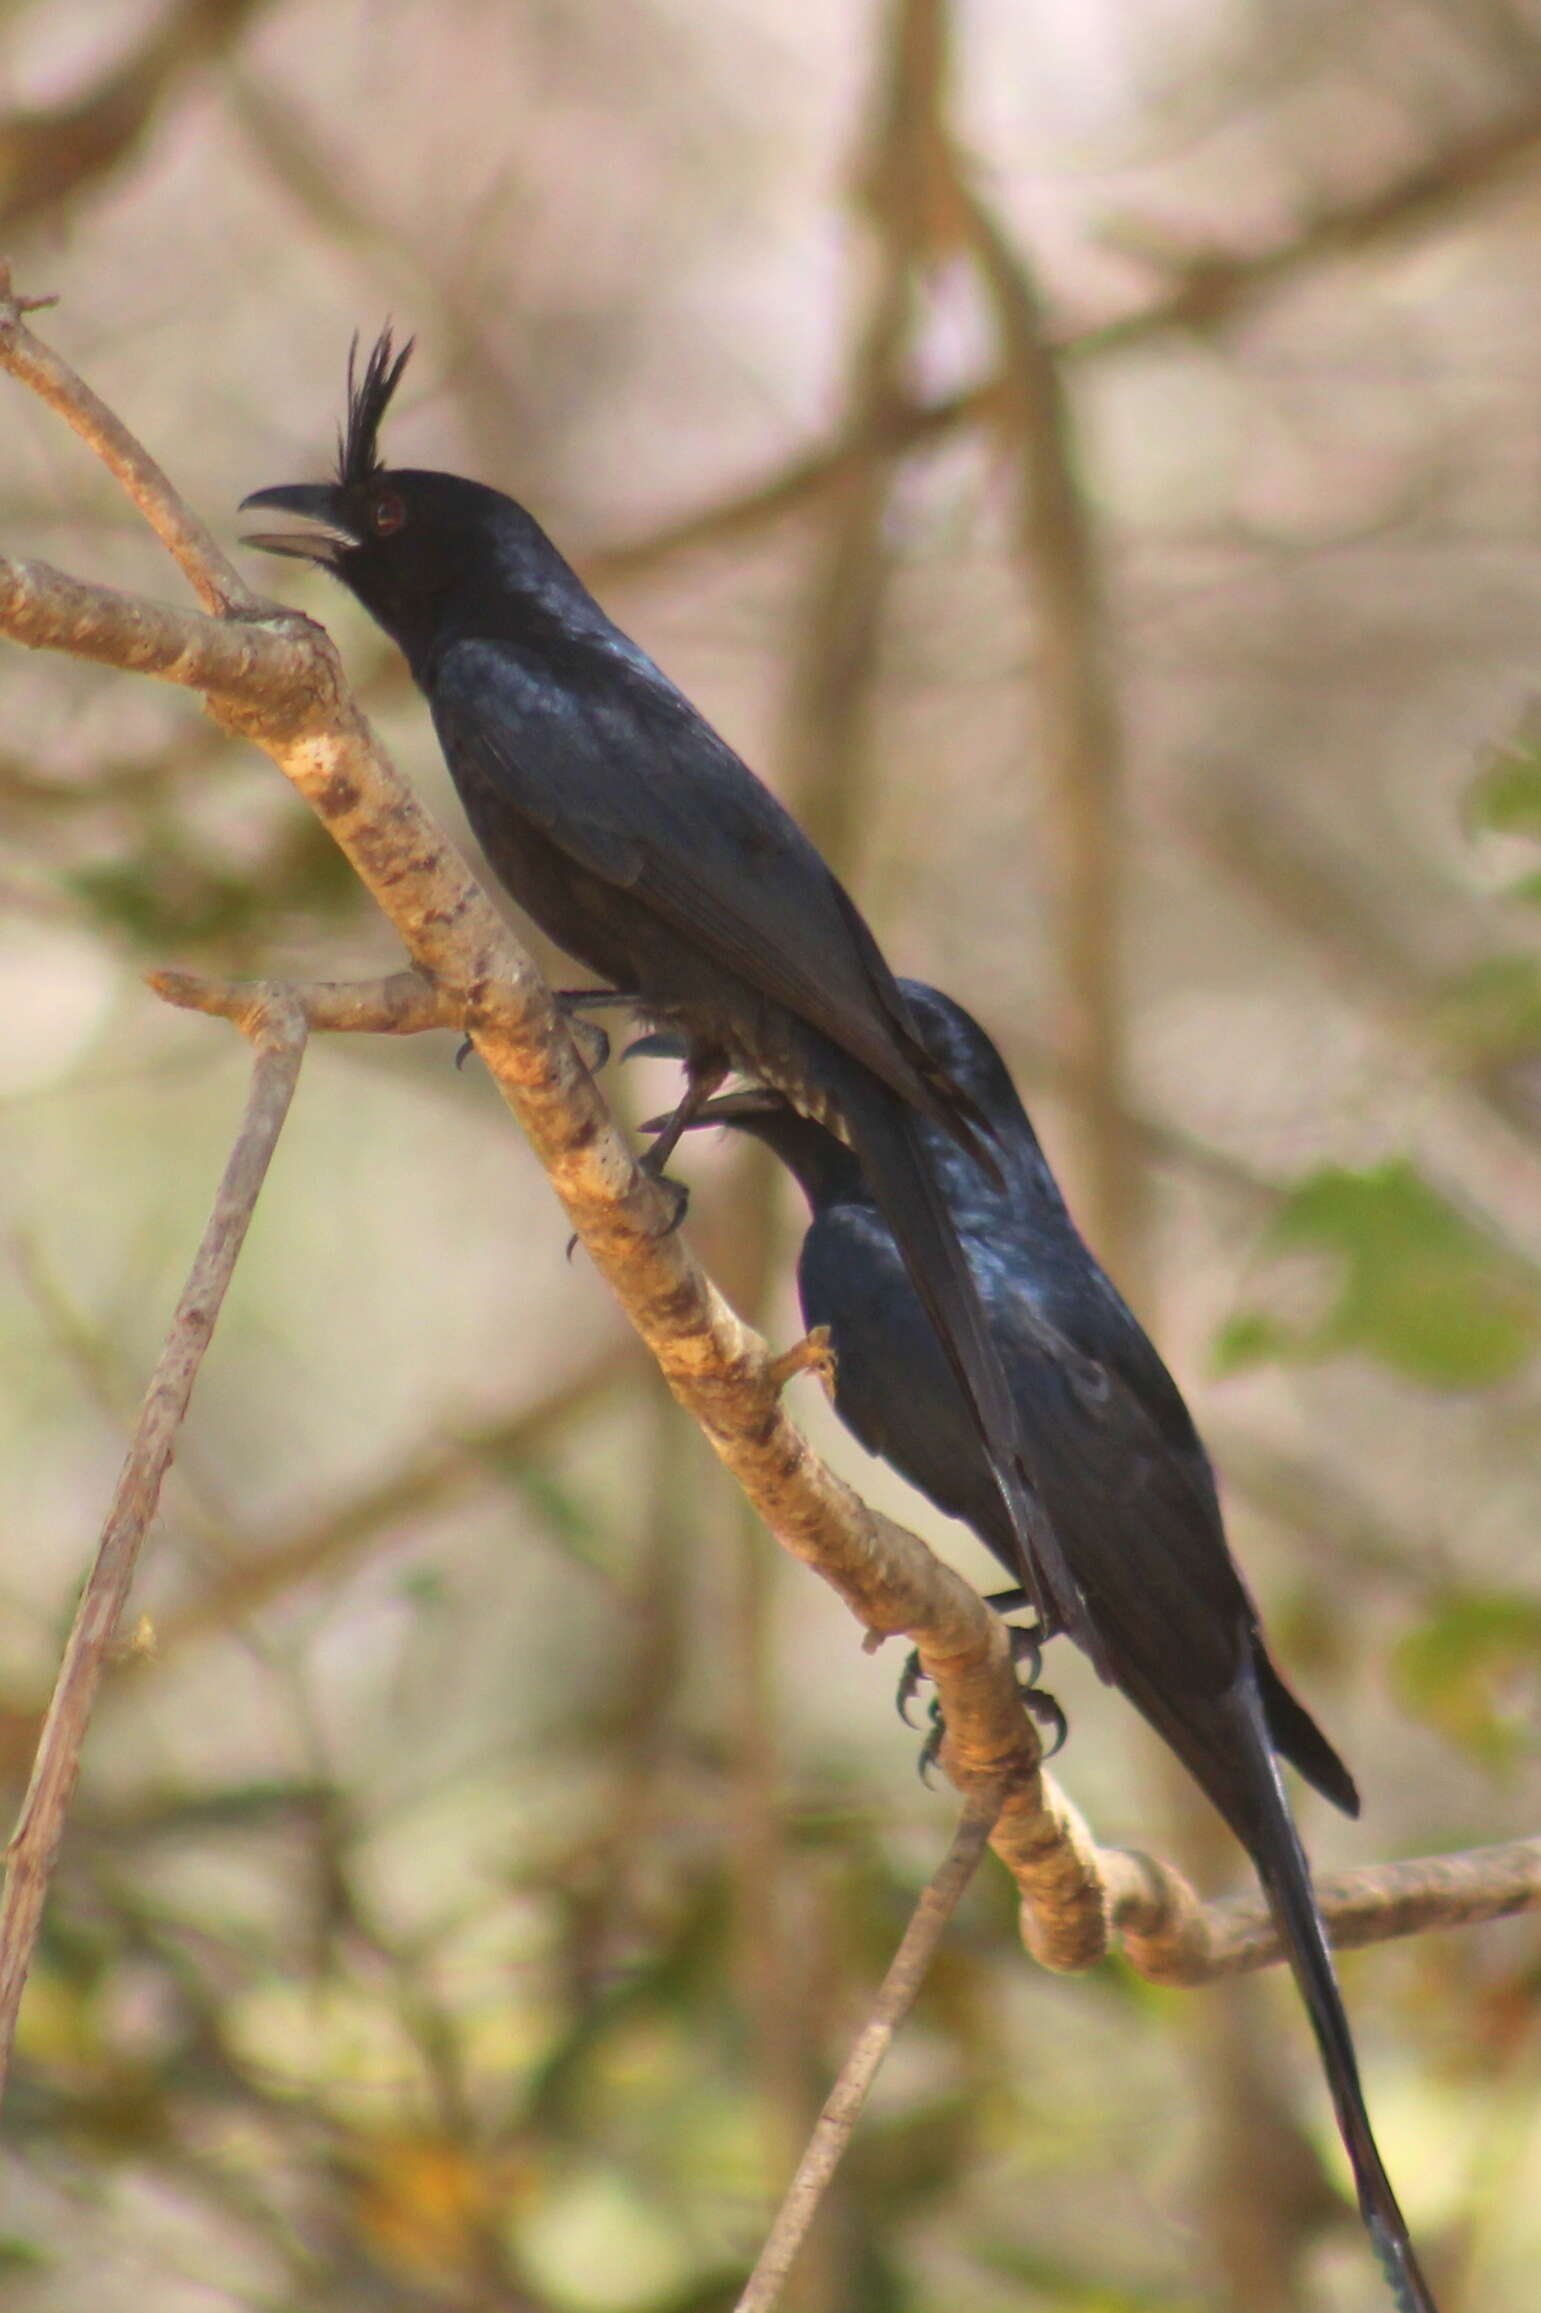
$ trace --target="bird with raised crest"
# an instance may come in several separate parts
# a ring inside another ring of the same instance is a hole
[[[400,647],[423,694],[469,821],[500,881],[548,935],[648,1019],[680,1034],[688,1065],[685,1098],[650,1159],[659,1171],[692,1116],[735,1066],[755,1073],[854,1146],[954,1374],[1012,1541],[1012,1568],[1050,1629],[1085,1625],[1019,1449],[1010,1392],[940,1185],[933,1150],[944,1142],[983,1177],[997,1170],[988,1124],[920,1038],[891,970],[856,905],[788,813],[659,667],[612,622],[529,512],[502,492],[454,474],[385,466],[378,431],[411,351],[384,331],[360,371],[350,357],[347,409],[334,479],[257,490],[243,506],[302,518],[309,528],[257,534],[248,543],[318,564],[340,579]]]

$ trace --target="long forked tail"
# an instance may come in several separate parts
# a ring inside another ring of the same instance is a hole
[[[1250,1827],[1237,1826],[1249,1848],[1311,2023],[1355,2183],[1362,2218],[1400,2313],[1437,2313],[1436,2301],[1421,2268],[1402,2213],[1376,2144],[1365,2104],[1352,2038],[1307,1862],[1286,1797],[1255,1680],[1249,1675],[1240,1682],[1232,1697],[1239,1716],[1237,1752],[1245,1759],[1254,1802]]]
[[[1022,1459],[1011,1396],[976,1284],[927,1153],[916,1113],[868,1071],[852,1064],[836,1088],[841,1112],[870,1186],[967,1399],[1013,1528],[1023,1587],[1039,1611],[1046,1631],[1067,1630],[1095,1654],[1080,1597]]]

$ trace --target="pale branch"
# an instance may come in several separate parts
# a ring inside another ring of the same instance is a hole
[[[1350,1873],[1315,1877],[1317,1901],[1334,1947],[1345,1950],[1441,1928],[1469,1926],[1541,1909],[1541,1838],[1530,1838],[1447,1855],[1361,1867]],[[1263,1899],[1252,1895],[1202,1903],[1178,1873],[1140,1853],[1104,1849],[1099,1856],[1113,1924],[1131,1965],[1152,1983],[1190,1987],[1267,1967],[1283,1957],[1277,1932]]]
[[[146,1532],[154,1516],[175,1442],[294,1090],[307,1036],[302,1013],[277,997],[242,1023],[256,1051],[247,1106],[210,1217],[149,1384],[46,1713],[19,1821],[6,1853],[6,1878],[0,1910],[0,2094],[7,2076],[19,2009],[92,1710]]]
[[[156,1662],[162,1664],[186,1647],[232,1629],[242,1618],[322,1575],[333,1576],[388,1531],[421,1521],[461,1495],[477,1477],[535,1456],[602,1393],[642,1366],[639,1352],[629,1333],[608,1341],[587,1363],[514,1412],[417,1445],[394,1467],[344,1501],[259,1549],[223,1562],[201,1591],[155,1615],[153,1633]]]
[[[265,1547],[226,1557],[196,1593],[156,1613],[149,1633],[157,1670],[187,1648],[229,1632],[242,1620],[306,1583],[335,1574],[391,1530],[429,1517],[461,1495],[478,1477],[535,1455],[604,1391],[642,1370],[643,1352],[629,1332],[606,1342],[588,1362],[533,1400],[508,1413],[446,1435],[432,1436],[411,1448],[396,1465],[352,1496],[277,1537]],[[0,1782],[16,1778],[34,1754],[45,1714],[9,1704],[0,1713]],[[139,1666],[140,1657],[113,1653],[108,1671]]]
[[[823,2107],[757,2262],[737,2303],[736,2313],[764,2313],[777,2304],[794,2260],[808,2232],[853,2131],[874,2080],[897,2031],[912,2006],[955,1908],[978,1866],[989,1839],[994,1809],[988,1800],[968,1802],[947,1853],[923,1891],[868,2016]]]
[[[220,620],[76,580],[42,562],[0,558],[0,631],[29,648],[50,650],[149,675],[259,710],[263,700],[292,701],[315,672],[315,650],[304,615],[288,610],[263,623]],[[4,366],[4,338],[0,333],[0,366]]]
[[[1004,1631],[976,1594],[911,1535],[869,1509],[817,1459],[781,1408],[767,1348],[704,1277],[681,1233],[660,1233],[671,1212],[616,1130],[546,985],[461,858],[430,820],[373,737],[343,682],[329,637],[300,617],[229,621],[169,610],[26,565],[0,563],[0,629],[25,642],[119,664],[204,693],[213,719],[261,744],[321,819],[395,926],[418,973],[436,989],[525,1129],[575,1229],[667,1378],[780,1541],[836,1587],[870,1633],[910,1635],[938,1685],[950,1727],[948,1767],[965,1787],[1037,1794],[1038,1741],[1017,1699]],[[17,368],[18,307],[0,297],[0,367]],[[1079,1948],[1085,1934],[1066,1923],[1068,1942]]]
[[[22,319],[28,303],[13,298],[9,267],[0,259],[0,330],[5,340],[5,367],[67,422],[104,463],[188,579],[206,609],[217,614],[250,614],[264,607],[202,522],[173,489],[169,479],[117,416],[53,349],[35,337]],[[196,0],[194,13],[236,15],[245,12],[226,1],[218,11],[209,7],[208,0]]]
[[[438,989],[414,971],[406,970],[369,982],[282,983],[287,998],[298,1005],[312,1031],[401,1035],[460,1028],[461,1016]],[[253,1007],[262,1003],[275,983],[228,980],[173,970],[159,970],[146,975],[148,986],[168,1004],[243,1024]]]
[[[1160,1984],[1193,1986],[1276,1963],[1283,1955],[1266,1906],[1257,1895],[1204,1902],[1174,1867],[1136,1851],[1100,1848],[1051,1776],[1039,1775],[1008,1789],[989,1841],[1019,1884],[1023,1943],[1043,1965],[1065,1974],[1096,1965],[1116,1942],[1138,1974]],[[1334,1944],[1346,1948],[1541,1909],[1541,1839],[1357,1869],[1317,1881],[1322,1911]],[[263,1001],[282,995],[316,1031],[403,1033],[460,1024],[423,979],[406,972],[360,984],[236,982],[180,973],[155,973],[150,982],[168,1001],[244,1025]],[[952,1725],[961,1704],[974,1724],[991,1712],[995,1667],[970,1630],[955,1659],[935,1648],[926,1654],[927,1669],[941,1681],[949,1727],[942,1759],[990,1785],[988,1747],[965,1763],[952,1754]],[[815,1333],[767,1364],[767,1380],[778,1391],[803,1369],[823,1376],[828,1345]],[[166,1635],[183,1635],[175,1616]],[[286,1569],[296,1552],[279,1553]]]
[[[965,1794],[1001,1807],[991,1842],[1015,1875],[1030,1916],[1026,1937],[1037,1958],[1058,1969],[1089,1965],[1106,1947],[1112,1911],[1095,1848],[1069,1805],[1039,1771],[1039,1743],[1017,1695],[1004,1627],[975,1592],[911,1534],[869,1508],[821,1463],[783,1412],[768,1348],[736,1315],[700,1270],[681,1233],[659,1233],[670,1214],[614,1126],[550,992],[455,849],[440,835],[373,737],[343,683],[330,639],[309,621],[228,622],[166,610],[46,574],[71,602],[70,616],[39,624],[26,566],[0,564],[0,633],[146,672],[207,694],[210,714],[263,746],[324,823],[398,931],[418,975],[437,992],[433,1018],[464,1027],[542,1162],[573,1226],[670,1384],[779,1541],[839,1592],[874,1642],[907,1633],[937,1686],[948,1729],[942,1760]],[[357,1009],[333,988],[314,1001],[314,1013],[353,1026],[378,989]],[[0,300],[0,367],[9,366],[15,319]],[[267,1016],[245,999],[224,1008],[247,1024]],[[408,989],[401,1013],[429,1021]],[[166,647],[145,648],[146,624]]]

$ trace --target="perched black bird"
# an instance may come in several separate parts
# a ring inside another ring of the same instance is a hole
[[[1266,1649],[1256,1608],[1227,1546],[1212,1468],[1175,1381],[1076,1229],[1003,1061],[977,1022],[941,993],[907,979],[899,983],[928,1050],[991,1126],[1004,1185],[996,1184],[927,1121],[920,1129],[980,1292],[1015,1404],[1023,1450],[1089,1622],[1101,1674],[1124,1692],[1169,1744],[1251,1855],[1312,2022],[1367,2226],[1403,2313],[1433,2313],[1434,2303],[1371,2132],[1348,2024],[1310,1878],[1278,1768],[1282,1756],[1337,1807],[1356,1815],[1359,1797],[1347,1768],[1277,1671]],[[1010,1569],[1015,1547],[966,1405],[858,1155],[771,1090],[748,1089],[711,1100],[693,1124],[728,1123],[768,1144],[797,1177],[813,1213],[797,1268],[805,1321],[830,1327],[837,1409],[849,1428],[943,1510],[962,1518]]]
[[[660,1168],[692,1112],[735,1066],[755,1074],[851,1139],[959,1382],[979,1461],[998,1491],[1012,1568],[1054,1627],[1077,1625],[1080,1611],[1020,1462],[1009,1391],[936,1175],[934,1149],[945,1145],[966,1169],[995,1165],[975,1106],[919,1039],[891,971],[854,903],[783,808],[652,661],[611,622],[531,516],[507,496],[456,475],[382,467],[377,432],[412,347],[395,352],[387,329],[350,387],[335,482],[262,489],[243,504],[305,517],[317,530],[255,537],[249,543],[321,564],[344,582],[402,649],[423,692],[467,815],[499,879],[544,930],[654,1021],[681,1032],[687,1050],[687,1096],[653,1156]]]

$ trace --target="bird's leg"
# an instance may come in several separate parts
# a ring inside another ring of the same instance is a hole
[[[711,1050],[702,1055],[693,1055],[686,1060],[686,1089],[674,1112],[663,1123],[650,1147],[639,1161],[640,1169],[676,1200],[676,1208],[663,1233],[667,1235],[679,1227],[688,1208],[689,1192],[687,1185],[667,1179],[664,1168],[684,1133],[721,1086],[729,1071],[727,1055]]]
[[[833,1401],[836,1376],[836,1360],[828,1325],[818,1325],[784,1352],[772,1359],[767,1376],[778,1395],[798,1373],[809,1370],[816,1373],[828,1397]]]
[[[641,1160],[642,1168],[655,1179],[659,1178],[683,1135],[725,1081],[730,1068],[726,1056],[714,1050],[700,1056],[692,1056],[686,1060],[686,1088],[673,1113],[662,1123],[650,1147]]]
[[[1023,1706],[1038,1727],[1052,1731],[1042,1753],[1046,1759],[1054,1756],[1066,1740],[1069,1725],[1058,1701],[1036,1685],[1042,1668],[1042,1647],[1053,1633],[1035,1615],[1029,1623],[1005,1623],[1013,1663],[1021,1672],[1017,1686]],[[905,1664],[896,1697],[897,1708],[906,1725],[912,1725],[909,1708],[925,1677],[918,1651],[911,1652]],[[939,1704],[933,1701],[928,1712],[932,1723],[917,1762],[922,1781],[929,1781],[946,1733]],[[986,1603],[1003,1616],[1032,1607],[1030,1595],[1018,1587],[987,1595]]]
[[[1014,1666],[1029,1665],[1023,1685],[1024,1697],[1036,1691],[1036,1682],[1041,1669],[1042,1647],[1054,1632],[1045,1629],[1034,1608],[1033,1619],[1026,1624],[1005,1623]],[[918,1651],[912,1650],[905,1662],[896,1694],[896,1706],[906,1725],[912,1725],[909,1708],[926,1677]],[[1035,1605],[1029,1593],[1018,1586],[986,1595],[984,1602],[1004,1618]]]

